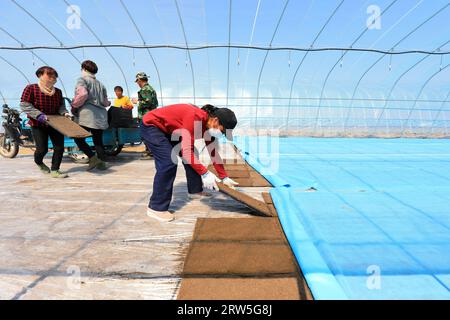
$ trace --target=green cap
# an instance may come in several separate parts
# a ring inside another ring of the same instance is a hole
[[[145,72],[140,72],[136,74],[136,78],[135,82],[139,80],[148,80],[148,78],[149,78]]]

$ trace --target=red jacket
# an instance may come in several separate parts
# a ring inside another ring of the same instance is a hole
[[[212,143],[211,138],[207,133],[205,136],[206,126],[206,122],[208,118],[208,113],[194,105],[186,104],[175,104],[153,110],[147,113],[143,118],[144,125],[157,127],[166,134],[181,137],[181,152],[183,159],[189,163],[195,171],[201,175],[208,171],[206,167],[201,164],[194,152],[194,143],[195,139],[204,139],[213,164],[220,178],[222,179],[228,176],[224,168],[222,160],[218,152],[214,152],[218,143]]]

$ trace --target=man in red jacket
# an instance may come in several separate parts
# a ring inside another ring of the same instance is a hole
[[[156,170],[153,187],[153,193],[150,199],[147,215],[161,221],[171,221],[175,218],[168,210],[172,198],[173,186],[177,169],[177,156],[181,155],[186,173],[189,194],[191,198],[197,198],[209,195],[203,192],[203,187],[212,190],[219,190],[216,183],[221,181],[225,184],[232,187],[239,185],[229,178],[224,168],[222,160],[216,149],[217,145],[217,139],[226,134],[228,139],[232,140],[232,130],[237,126],[237,120],[234,112],[226,108],[217,108],[208,104],[202,108],[189,104],[175,104],[151,111],[144,116],[141,128],[141,135],[146,145],[152,152],[155,160]],[[219,177],[216,176],[201,164],[195,152],[194,143],[195,139],[205,139],[206,146]]]

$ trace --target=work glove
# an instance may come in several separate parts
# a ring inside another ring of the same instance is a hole
[[[216,183],[222,181],[215,175],[211,172],[209,171],[207,172],[200,177],[202,177],[203,187],[207,189],[212,190],[219,191],[219,189]]]
[[[47,119],[46,115],[43,113],[41,113],[36,119],[39,123],[44,124],[46,123]]]
[[[222,181],[225,185],[231,188],[234,188],[239,185],[239,183],[235,181],[228,177],[227,177],[222,180]]]

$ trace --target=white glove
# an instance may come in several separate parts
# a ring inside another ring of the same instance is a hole
[[[222,181],[225,185],[231,188],[234,188],[239,185],[239,183],[235,181],[228,177],[227,177],[222,180]]]
[[[203,187],[207,189],[212,190],[219,191],[219,189],[216,183],[222,181],[215,175],[211,172],[209,171],[207,172],[200,177],[202,177]]]
[[[68,113],[64,113],[64,117],[65,117],[72,120],[72,116]]]

